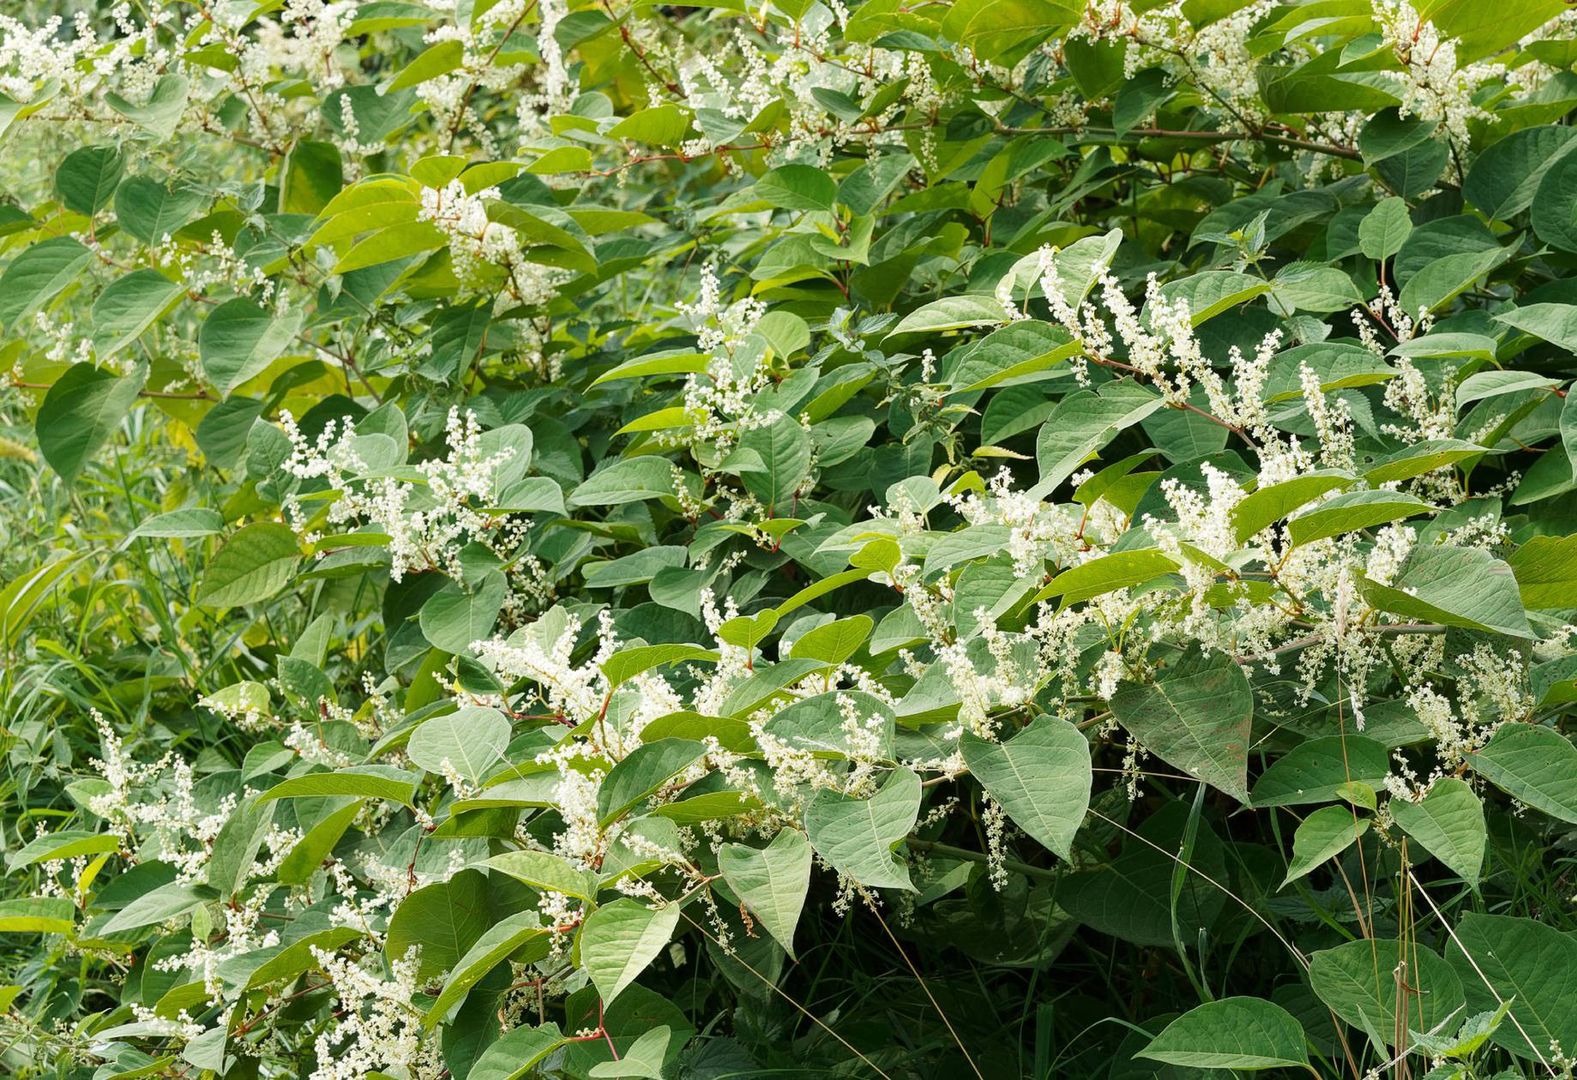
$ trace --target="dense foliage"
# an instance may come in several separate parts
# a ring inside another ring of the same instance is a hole
[[[0,1071],[16,1076],[431,1077],[1180,1077],[1242,1070],[1326,1077],[1571,1077],[1577,1065],[1577,745],[1577,397],[1577,17],[1558,0],[951,0],[738,0],[666,8],[606,0],[13,0],[0,15],[0,722],[3,726]]]

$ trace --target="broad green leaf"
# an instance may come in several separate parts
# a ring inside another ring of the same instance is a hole
[[[1043,497],[1053,491],[1076,472],[1080,466],[1118,434],[1162,407],[1163,399],[1155,393],[1133,382],[1125,380],[1106,385],[1099,393],[1077,393],[1066,397],[1041,428],[1037,438],[1036,455],[1040,470],[1040,483],[1032,490]]]
[[[464,46],[459,39],[446,39],[431,45],[403,67],[383,90],[388,93],[424,83],[459,68],[463,64]]]
[[[103,362],[134,341],[185,292],[183,285],[154,270],[135,270],[111,283],[99,296],[92,307],[93,343],[96,356]]]
[[[455,964],[441,992],[428,1009],[423,1019],[423,1027],[434,1027],[453,1007],[466,998],[470,990],[497,966],[532,942],[541,942],[540,954],[546,956],[549,946],[545,939],[550,928],[543,926],[540,915],[534,910],[526,910],[509,916],[487,928]]]
[[[662,497],[672,497],[676,484],[674,467],[667,459],[651,456],[642,456],[615,462],[590,476],[571,493],[568,503],[572,507],[616,505]]]
[[[1429,546],[1415,549],[1392,584],[1386,587],[1363,578],[1360,584],[1366,599],[1376,608],[1406,617],[1522,638],[1533,637],[1511,567],[1481,548]]]
[[[827,790],[818,791],[805,811],[806,832],[813,848],[838,872],[867,887],[914,890],[906,864],[893,850],[911,832],[918,818],[921,789],[919,776],[904,767],[893,771],[874,795],[863,800]]]
[[[92,256],[87,248],[71,237],[51,237],[25,249],[15,256],[0,275],[0,326],[16,329],[30,316],[79,277]]]
[[[1488,1009],[1510,1002],[1510,1023],[1500,1024],[1490,1040],[1524,1059],[1548,1061],[1552,1045],[1568,1046],[1577,1043],[1577,1012],[1570,1005],[1577,997],[1577,938],[1533,919],[1467,911],[1457,924],[1446,956],[1467,994],[1469,1010]]]
[[[887,334],[887,339],[907,334],[935,334],[978,326],[995,325],[1007,321],[1007,316],[999,302],[988,296],[961,295],[930,302],[905,316],[895,328]]]
[[[159,514],[142,522],[127,535],[131,537],[158,538],[189,538],[217,534],[223,530],[224,518],[218,511],[202,507],[189,507]]]
[[[1501,727],[1483,748],[1469,757],[1469,762],[1475,771],[1512,797],[1529,806],[1566,822],[1577,823],[1577,749],[1568,738],[1551,728],[1526,723],[1508,722]]]
[[[1393,1049],[1406,1044],[1408,1029],[1429,1031],[1461,1013],[1464,1003],[1463,985],[1447,962],[1427,947],[1410,941],[1404,950],[1394,938],[1359,939],[1312,954],[1308,975],[1315,994],[1338,1017],[1362,1031],[1376,1033]],[[1398,1013],[1404,1022],[1398,1025]]]
[[[682,915],[679,904],[668,904],[655,908],[626,897],[599,908],[587,917],[579,936],[581,962],[599,993],[605,1009],[648,967],[667,945]]]
[[[797,829],[783,828],[766,847],[757,848],[735,843],[724,845],[718,852],[719,869],[728,885],[791,958],[795,957],[793,937],[808,893],[813,858],[811,846]]]
[[[284,352],[299,329],[299,315],[278,318],[249,300],[238,298],[220,305],[212,310],[199,331],[199,350],[204,373],[222,395],[227,396],[238,387],[266,370],[270,363]]]
[[[244,527],[232,535],[209,563],[202,577],[197,599],[203,605],[217,608],[232,607],[259,602],[271,598],[290,580],[300,555],[298,540],[289,528],[273,522],[259,522]]]
[[[853,656],[870,636],[874,623],[869,615],[859,614],[816,627],[794,640],[788,655],[799,658],[807,658],[831,664],[842,664]]]
[[[1428,512],[1434,508],[1414,495],[1382,490],[1360,490],[1337,495],[1290,519],[1288,523],[1288,535],[1293,545],[1300,546],[1322,539],[1359,531]]]
[[[20,897],[0,901],[0,933],[30,933],[69,934],[74,927],[76,910],[71,900],[63,897]]]
[[[705,755],[706,749],[701,743],[682,739],[664,739],[639,746],[614,766],[598,790],[597,799],[599,823],[605,827],[660,790]]]
[[[603,1062],[593,1066],[588,1073],[595,1080],[612,1080],[616,1078],[643,1078],[647,1080],[664,1080],[664,1063],[673,1031],[665,1025],[645,1030],[624,1051],[616,1061]]]
[[[1354,478],[1342,471],[1326,469],[1314,471],[1258,489],[1244,497],[1231,511],[1238,544],[1244,544],[1263,529],[1329,492],[1345,489],[1355,482]]]
[[[812,443],[809,435],[801,425],[787,416],[781,416],[769,425],[750,429],[740,439],[741,450],[754,452],[760,458],[760,468],[742,473],[744,486],[766,506],[769,516],[787,516],[781,513],[791,502],[795,491],[808,475],[812,459]]]
[[[488,638],[508,595],[508,585],[502,573],[491,569],[480,575],[480,581],[466,585],[453,581],[447,582],[423,604],[418,619],[422,634],[434,647],[456,655],[470,654],[472,644]]]
[[[556,1024],[550,1022],[538,1027],[524,1025],[512,1028],[482,1051],[467,1075],[467,1080],[523,1080],[534,1073],[538,1065],[563,1044],[564,1038]]]
[[[1124,682],[1110,700],[1113,715],[1140,743],[1169,764],[1228,793],[1241,802],[1248,802],[1247,775],[1248,746],[1253,707],[1252,691],[1240,666],[1222,653],[1205,655],[1196,647],[1179,658],[1171,667],[1161,670],[1153,683]]]
[[[205,198],[202,192],[192,185],[166,183],[145,175],[127,177],[116,190],[114,204],[116,219],[128,232],[147,244],[159,244],[167,237],[178,232],[204,205]]]
[[[426,720],[411,732],[406,748],[407,755],[415,765],[431,773],[447,776],[450,771],[473,784],[478,783],[494,765],[501,761],[510,737],[510,724],[500,711],[491,707],[471,705],[462,707],[454,712]]]
[[[1180,566],[1173,558],[1156,549],[1137,549],[1102,555],[1062,571],[1035,594],[1034,601],[1038,602],[1055,597],[1061,597],[1061,606],[1065,607],[1115,591],[1140,585],[1177,570]]]
[[[1520,596],[1525,607],[1533,609],[1566,608],[1577,606],[1577,536],[1533,536],[1515,550],[1507,560],[1516,579]]]
[[[1413,229],[1406,203],[1403,199],[1393,197],[1381,200],[1365,217],[1359,225],[1358,236],[1361,251],[1367,258],[1377,261],[1389,259],[1399,252]]]
[[[205,885],[172,882],[138,896],[108,919],[99,929],[100,936],[116,934],[162,923],[180,917],[220,896],[217,892]]]
[[[79,363],[68,369],[47,392],[36,419],[37,439],[44,458],[68,483],[74,482],[89,461],[102,449],[128,416],[136,402],[144,380],[141,372],[117,377],[86,363]]]
[[[1306,875],[1343,851],[1361,837],[1371,825],[1370,819],[1358,816],[1353,808],[1345,806],[1327,806],[1314,811],[1298,826],[1293,839],[1293,854],[1282,887]]]
[[[1445,777],[1434,782],[1420,801],[1393,798],[1388,805],[1394,822],[1427,851],[1474,888],[1478,888],[1487,842],[1487,832],[1483,805],[1468,783],[1454,777]]]
[[[392,960],[405,957],[413,949],[420,949],[418,976],[425,979],[450,971],[495,922],[488,897],[485,875],[473,869],[465,869],[447,880],[424,886],[404,897],[390,917],[384,948],[386,956]]]
[[[1255,784],[1252,793],[1252,804],[1257,807],[1284,806],[1333,801],[1341,797],[1340,788],[1349,783],[1363,783],[1373,787],[1379,786],[1391,769],[1386,747],[1375,740],[1357,735],[1319,737],[1301,743],[1272,763]]]
[[[282,781],[262,794],[264,799],[292,798],[314,798],[344,796],[377,798],[413,806],[418,776],[389,766],[368,765],[305,774]]]
[[[719,659],[716,651],[689,644],[663,644],[655,645],[626,647],[604,661],[602,666],[611,686],[617,687],[638,675],[656,668],[691,661],[715,662]]]
[[[777,208],[800,211],[832,211],[837,195],[836,182],[823,170],[806,165],[790,164],[773,169],[754,183],[754,193]]]
[[[966,731],[961,737],[960,748],[969,770],[1018,827],[1065,860],[1070,858],[1072,843],[1088,809],[1093,776],[1087,739],[1070,722],[1049,716],[1041,716],[1005,742],[989,742]]]
[[[55,189],[67,209],[90,217],[108,204],[121,180],[124,170],[124,157],[120,148],[112,145],[82,146],[67,154],[56,171],[54,178]]]
[[[1231,997],[1202,1004],[1175,1020],[1139,1052],[1137,1056],[1186,1068],[1256,1070],[1283,1068],[1307,1068],[1308,1062],[1305,1034],[1295,1017],[1279,1006],[1263,998]]]
[[[597,894],[597,883],[595,875],[576,869],[561,857],[550,853],[531,850],[517,850],[496,855],[486,861],[486,865],[539,890],[559,893],[589,902],[594,902]]]

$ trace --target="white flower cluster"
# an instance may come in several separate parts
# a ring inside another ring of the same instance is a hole
[[[459,554],[466,545],[477,542],[498,551],[508,551],[520,541],[519,525],[511,526],[501,517],[486,510],[498,494],[495,487],[498,470],[513,458],[515,450],[506,446],[489,455],[481,449],[482,429],[474,413],[451,409],[445,429],[449,456],[416,465],[421,481],[405,480],[368,467],[360,454],[353,424],[329,422],[315,441],[308,439],[288,412],[281,413],[281,425],[292,446],[292,455],[284,464],[285,473],[302,480],[322,480],[336,496],[326,510],[326,521],[335,525],[368,524],[387,536],[392,579],[398,581],[411,570],[440,569],[459,580],[465,580]],[[310,543],[322,538],[307,528],[309,520],[299,494],[287,496],[286,515]]]

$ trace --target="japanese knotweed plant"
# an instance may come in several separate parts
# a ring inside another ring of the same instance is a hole
[[[3,728],[0,1061],[10,1076],[283,1078],[1178,1077],[1236,1070],[1349,1079],[1571,1077],[1577,1067],[1577,625],[1577,16],[1560,0],[1088,0],[728,0],[674,7],[605,0],[11,0],[0,14],[0,713]]]

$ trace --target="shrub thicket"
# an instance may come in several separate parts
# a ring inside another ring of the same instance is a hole
[[[0,423],[0,696],[4,733],[0,1060],[10,1074],[71,1077],[1145,1077],[1232,1070],[1329,1077],[1571,1077],[1577,1055],[1576,750],[1568,734],[1577,693],[1577,360],[1577,21],[1560,0],[1148,0],[728,0],[679,8],[605,0],[17,0],[0,17]]]

